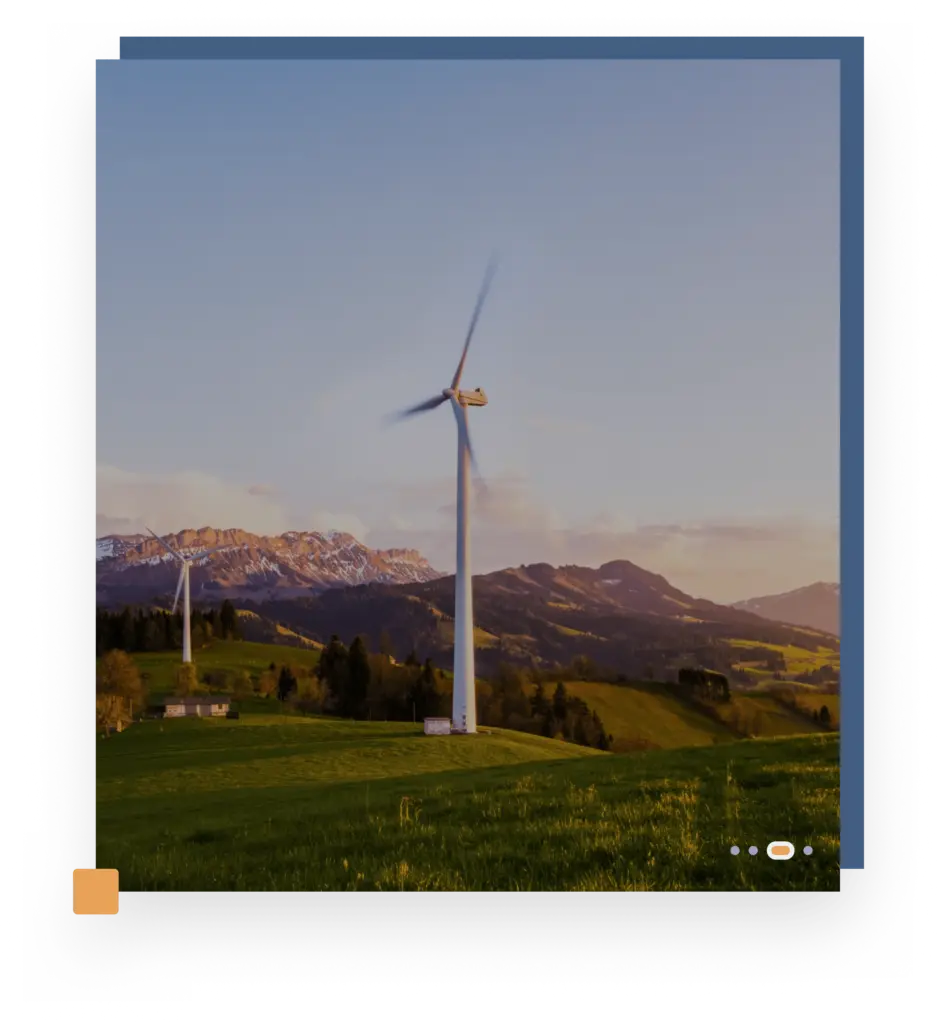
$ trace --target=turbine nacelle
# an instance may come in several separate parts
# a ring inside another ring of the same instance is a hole
[[[444,399],[456,401],[460,405],[464,407],[469,406],[484,406],[488,404],[488,399],[483,389],[477,388],[470,391],[465,391],[454,388],[447,388],[442,393]]]
[[[488,404],[488,400],[484,390],[479,387],[471,391],[458,391],[455,396],[457,402],[462,406],[484,406]]]

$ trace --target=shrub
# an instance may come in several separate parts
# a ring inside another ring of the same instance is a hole
[[[175,674],[175,693],[179,696],[188,696],[197,693],[200,689],[196,668],[194,664],[190,662],[185,662],[177,667]]]

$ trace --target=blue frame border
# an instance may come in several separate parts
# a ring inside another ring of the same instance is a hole
[[[345,59],[368,60],[431,59],[441,60],[596,59],[737,59],[838,60],[840,64],[840,500],[841,666],[846,683],[841,694],[841,867],[856,869],[864,868],[864,277],[864,41],[862,37],[517,37],[381,38],[377,37],[121,37],[120,59],[193,60],[250,60]]]

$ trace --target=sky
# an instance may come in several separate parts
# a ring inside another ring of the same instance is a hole
[[[258,61],[98,62],[97,139],[97,454],[98,534],[211,526],[271,534],[293,529],[346,529],[371,547],[414,547],[444,572],[455,567],[455,422],[447,407],[389,428],[384,415],[437,393],[451,381],[486,263],[496,251],[499,268],[467,359],[463,387],[484,386],[490,405],[469,411],[472,440],[486,485],[471,512],[474,572],[536,562],[590,565],[627,557],[694,595],[727,602],[838,578],[839,398],[839,88],[836,62],[800,61]]]

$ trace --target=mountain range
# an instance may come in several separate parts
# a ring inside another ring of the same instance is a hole
[[[585,657],[630,678],[667,678],[681,665],[698,664],[744,678],[740,662],[760,663],[772,654],[767,647],[815,651],[819,660],[838,664],[838,639],[815,630],[768,621],[754,613],[691,597],[671,585],[666,579],[626,561],[614,561],[597,569],[575,566],[528,565],[473,577],[476,660],[478,671],[485,675],[503,661],[547,665],[568,664],[574,657]],[[451,576],[423,582],[393,586],[380,584],[328,590],[311,597],[244,605],[259,615],[316,641],[325,642],[334,633],[346,640],[361,633],[373,648],[383,637],[399,657],[412,650],[421,658],[430,657],[443,668],[451,665],[453,642],[454,582]]]
[[[399,584],[432,580],[440,576],[417,551],[406,549],[372,550],[349,534],[340,532],[290,532],[268,538],[237,529],[221,530],[207,528],[180,531],[165,538],[171,547],[195,558],[190,574],[193,600],[219,600],[226,597],[263,601],[273,597],[307,596],[331,588],[373,583]],[[151,600],[156,596],[174,593],[178,576],[176,560],[149,534],[105,536],[97,539],[97,602],[103,605]],[[217,547],[223,548],[209,558],[197,559],[198,552]]]
[[[839,636],[840,632],[840,584],[819,582],[780,594],[754,598],[735,603],[733,607],[742,610],[749,611],[769,619],[809,627]]]
[[[737,674],[740,661],[757,661],[761,644],[828,652],[838,662],[838,639],[812,625],[770,621],[746,602],[738,608],[686,595],[660,575],[620,559],[595,568],[578,566],[524,565],[473,577],[477,667],[484,673],[503,661],[551,665],[583,656],[628,676],[663,678],[679,665],[697,663]],[[323,643],[334,633],[347,640],[361,633],[373,649],[383,637],[400,657],[412,650],[446,668],[451,662],[453,642],[454,580],[432,568],[417,551],[407,549],[371,550],[347,533],[292,532],[269,538],[240,530],[185,530],[166,538],[173,547],[195,557],[191,574],[193,600],[212,604],[230,596],[252,620],[252,630]],[[97,542],[97,600],[104,606],[171,601],[179,575],[172,556],[150,535],[100,537]],[[221,545],[222,551],[198,560],[198,552]]]

